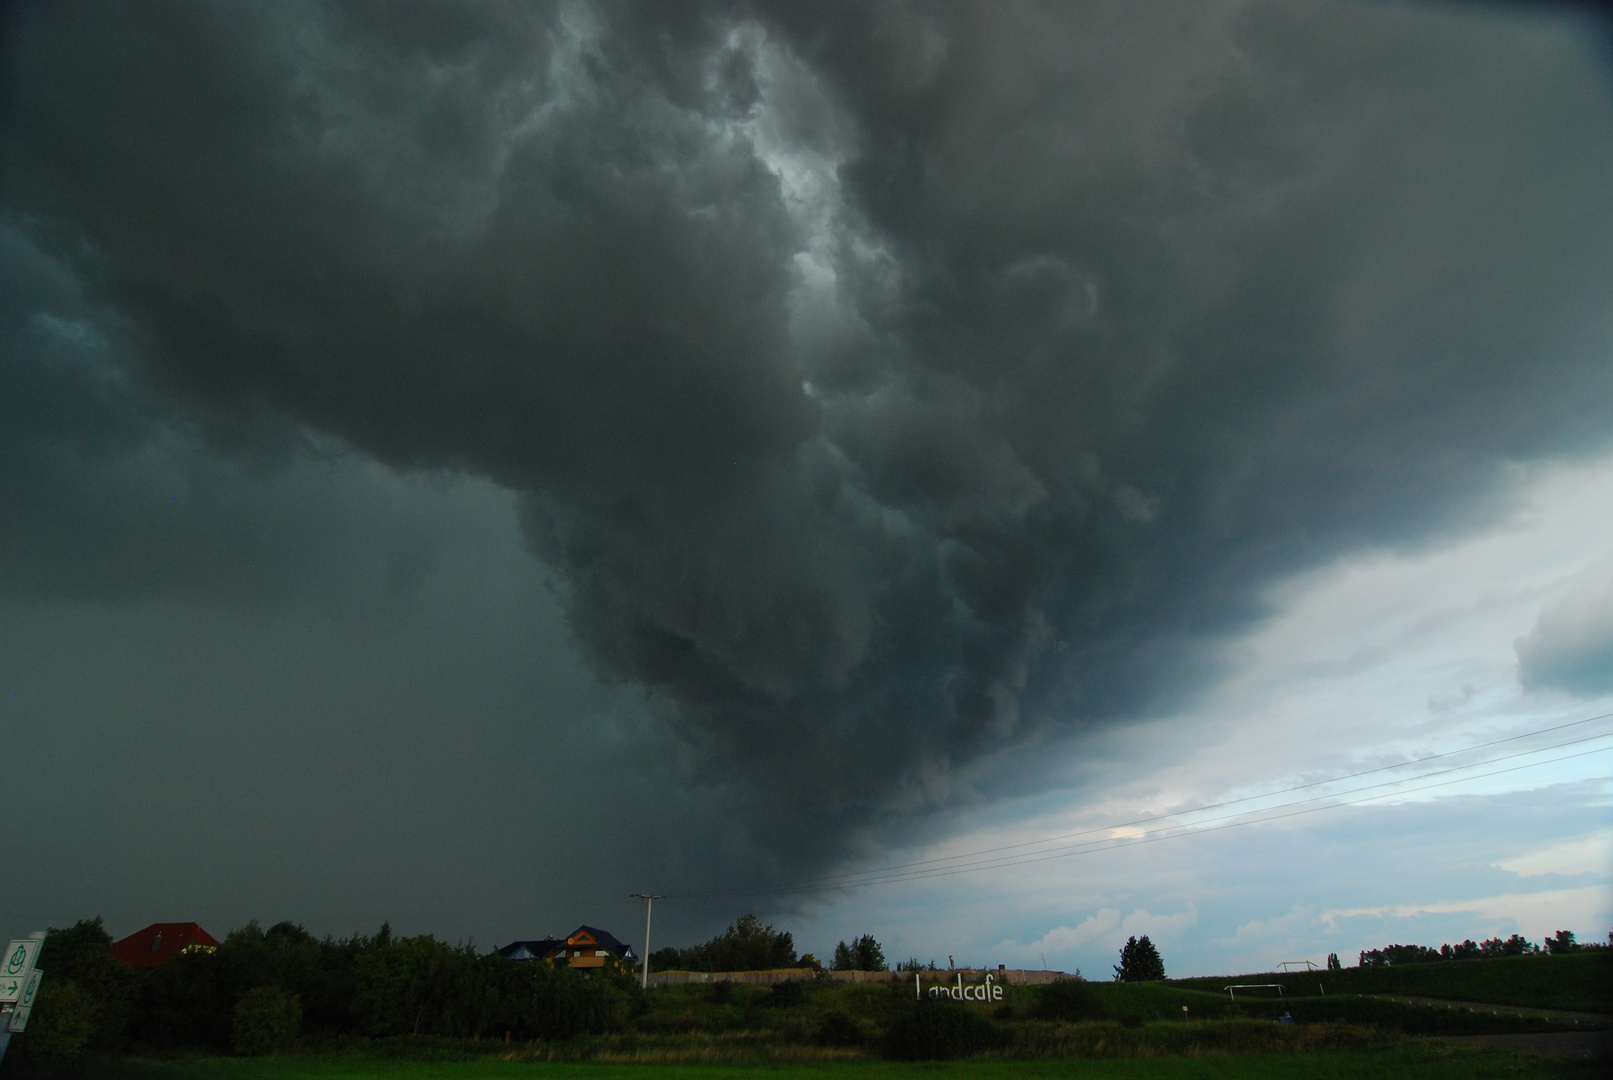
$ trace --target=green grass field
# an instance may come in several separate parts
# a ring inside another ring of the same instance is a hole
[[[1396,994],[1613,1015],[1613,951],[1604,951],[1441,962],[1388,967],[1346,968],[1341,971],[1231,976],[1170,980],[1167,985],[1181,989],[1217,992],[1230,983],[1282,983],[1288,997],[1355,994]]]
[[[1419,1044],[1402,1044],[1351,1052],[1038,1062],[985,1059],[948,1063],[823,1062],[762,1066],[698,1065],[557,1064],[517,1061],[420,1062],[339,1057],[256,1059],[217,1058],[176,1061],[123,1060],[94,1063],[85,1076],[100,1080],[871,1080],[899,1077],[929,1080],[1237,1080],[1274,1080],[1303,1077],[1307,1080],[1458,1080],[1555,1078],[1561,1080],[1600,1077],[1606,1063]]]
[[[1448,1035],[1573,1030],[1572,1024],[1506,1013],[1475,1013],[1379,1000],[1342,990],[1318,996],[1313,982],[1309,997],[1296,993],[1283,999],[1229,1001],[1228,995],[1182,982],[1171,984],[1088,984],[1104,1006],[1106,1019],[1117,1021],[1168,1022],[1226,1020],[1241,1018],[1274,1019],[1286,1011],[1301,1023],[1343,1023],[1412,1035]],[[829,1014],[849,1016],[870,1033],[883,1028],[912,1005],[911,992],[896,984],[839,984],[814,988],[797,1004],[778,1009],[769,988],[734,984],[716,992],[708,984],[668,987],[650,993],[645,1013],[633,1021],[633,1030],[643,1035],[677,1036],[698,1033],[765,1032],[778,1041],[809,1044]],[[1004,1009],[988,1010],[1004,1021],[1024,1021],[1036,988],[1009,987]],[[1496,1001],[1505,996],[1492,994],[1493,973],[1479,969],[1479,985],[1461,984],[1464,992],[1481,995],[1460,1000]],[[1556,996],[1578,1001],[1590,995],[1572,987]],[[1557,971],[1595,973],[1590,965],[1568,965]],[[1250,976],[1238,981],[1273,982],[1270,976]],[[1225,985],[1225,980],[1192,980],[1191,984]]]
[[[1503,1005],[1492,1011],[1471,1012],[1431,1006],[1410,1005],[1347,993],[1229,1001],[1227,995],[1185,989],[1164,985],[1132,985],[1098,984],[1093,987],[1115,1018],[1142,1016],[1145,1020],[1218,1019],[1245,1017],[1272,1019],[1286,1013],[1301,1023],[1337,1022],[1414,1035],[1450,1035],[1570,1030],[1603,1025],[1599,1023],[1577,1024],[1509,1013]]]

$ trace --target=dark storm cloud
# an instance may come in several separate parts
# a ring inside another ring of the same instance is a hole
[[[355,615],[367,610],[395,610],[433,565],[448,539],[430,511],[439,494],[428,485],[376,487],[355,455],[313,439],[286,419],[262,412],[243,421],[178,406],[142,386],[127,371],[128,329],[120,317],[85,301],[66,266],[33,244],[14,222],[0,222],[0,461],[0,590],[20,599],[82,598],[132,603],[176,596],[258,613],[310,605]]]
[[[161,4],[42,12],[20,49],[7,125],[5,196],[15,231],[55,253],[62,290],[84,290],[79,324],[38,298],[8,308],[41,423],[12,436],[9,471],[63,536],[87,535],[59,506],[103,507],[107,491],[41,487],[47,448],[150,442],[101,368],[52,368],[45,353],[75,335],[117,336],[116,370],[224,462],[297,458],[304,428],[401,468],[462,469],[520,492],[527,538],[559,576],[575,634],[602,673],[643,686],[689,751],[685,781],[770,810],[749,819],[755,836],[807,862],[837,852],[847,829],[950,797],[960,769],[1035,736],[1140,715],[1198,684],[1217,638],[1258,616],[1261,585],[1355,546],[1415,542],[1486,512],[1507,461],[1601,449],[1609,421],[1608,285],[1613,279],[1610,108],[1567,33],[1401,6],[1191,5],[718,6],[306,5],[271,10]],[[6,586],[114,591],[121,569],[100,578],[25,564]],[[106,559],[93,536],[73,566]]]

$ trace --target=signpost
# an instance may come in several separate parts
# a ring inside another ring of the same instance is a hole
[[[29,973],[33,968],[42,943],[41,939],[13,939],[6,948],[3,961],[0,965],[0,1003],[9,1003],[18,1001]]]
[[[36,932],[27,939],[13,939],[0,956],[0,1021],[0,1058],[2,1062],[12,1033],[24,1031],[44,973],[34,967],[45,936],[45,932]]]
[[[30,974],[21,996],[15,1006],[8,1028],[8,1032],[22,1032],[25,1028],[43,975],[42,971],[35,969]]]

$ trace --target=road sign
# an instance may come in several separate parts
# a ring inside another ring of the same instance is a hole
[[[42,943],[39,939],[15,939],[10,942],[0,960],[0,1003],[19,1000]]]
[[[31,972],[11,1017],[9,1031],[20,1032],[24,1031],[42,979],[43,972],[37,969]]]
[[[13,939],[7,947],[4,956],[4,962],[0,966],[0,975],[13,976],[25,976],[28,970],[33,967],[42,943],[41,939]]]

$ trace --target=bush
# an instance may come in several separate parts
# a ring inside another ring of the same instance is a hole
[[[513,965],[501,957],[479,957],[473,948],[452,946],[427,935],[396,939],[358,956],[350,1012],[360,1030],[372,1036],[435,1035],[464,1038],[473,1035],[486,1023],[493,974]],[[540,962],[517,967],[549,967]]]
[[[303,1015],[300,997],[276,986],[261,986],[244,992],[232,1011],[231,1036],[235,1053],[252,1056],[261,1056],[289,1049],[300,1033]]]
[[[482,960],[485,970],[497,978],[496,992],[497,1006],[487,1012],[487,1031],[504,1029],[521,1039],[563,1040],[586,1034],[602,1034],[620,1029],[643,1003],[638,983],[627,970],[614,965],[586,972],[568,966],[537,962],[510,963],[495,954]]]
[[[1060,979],[1039,989],[1029,1013],[1035,1019],[1075,1022],[1097,1019],[1103,1016],[1106,1010],[1102,1000],[1085,980],[1073,979]]]
[[[93,1029],[87,1049],[88,1053],[115,1053],[125,1049],[140,983],[146,973],[116,960],[107,950],[112,941],[98,917],[93,920],[82,920],[70,928],[50,928],[37,962],[40,969],[50,973],[50,982],[57,984],[70,979],[90,1000]]]
[[[861,1046],[865,1039],[865,1034],[857,1022],[846,1013],[837,1011],[825,1015],[814,1036],[814,1041],[820,1046],[845,1047]]]
[[[25,1031],[12,1037],[29,1064],[49,1068],[76,1060],[84,1055],[95,1033],[97,1006],[93,998],[71,980],[53,981],[47,978],[42,982]]]
[[[968,1006],[953,1001],[924,1001],[899,1017],[887,1030],[883,1048],[884,1057],[899,1060],[950,1060],[996,1049],[1003,1044],[1002,1028]]]
[[[770,993],[770,1004],[777,1008],[788,1008],[800,1005],[805,999],[806,992],[802,982],[795,980],[789,980],[772,985]]]

